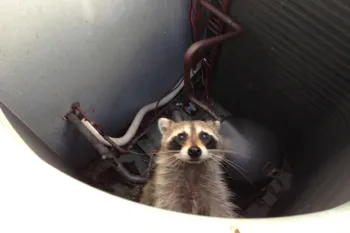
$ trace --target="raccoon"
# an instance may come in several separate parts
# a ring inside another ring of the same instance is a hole
[[[222,138],[219,136],[220,121],[190,121],[176,122],[162,117],[158,121],[158,126],[162,136],[160,149],[157,154],[155,162],[156,166],[152,176],[144,187],[140,201],[141,203],[159,208],[180,212],[206,216],[224,217],[228,218],[237,216],[236,211],[237,207],[230,202],[230,193],[224,181],[223,172],[220,163],[224,155],[220,151]]]

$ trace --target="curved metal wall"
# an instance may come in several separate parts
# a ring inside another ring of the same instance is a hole
[[[61,0],[51,1],[43,0],[21,1],[5,0],[0,2],[0,99],[12,109],[22,120],[66,161],[74,167],[81,167],[93,156],[94,151],[75,131],[68,128],[62,118],[74,101],[80,101],[89,116],[99,122],[112,135],[122,131],[132,119],[137,110],[143,105],[156,100],[166,93],[183,72],[183,55],[190,43],[190,35],[188,15],[190,1],[184,0],[171,1],[155,0],[139,0],[135,1],[115,0]]]
[[[236,115],[253,119],[267,125],[275,131],[281,141],[283,155],[288,156],[295,173],[294,191],[281,201],[283,206],[275,214],[297,214],[316,211],[332,207],[350,200],[350,183],[348,177],[350,173],[345,167],[349,166],[350,112],[350,1],[340,0],[232,0],[230,14],[242,27],[241,36],[225,43],[222,48],[211,83],[214,98]]]

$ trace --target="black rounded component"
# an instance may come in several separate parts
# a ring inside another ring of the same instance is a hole
[[[181,113],[181,109],[183,108],[183,103],[179,101],[175,102],[177,103],[171,104],[169,105],[169,109],[172,114],[172,119],[176,122],[180,122],[184,120]]]
[[[188,150],[188,155],[192,158],[198,158],[201,154],[202,152],[200,148],[196,146],[192,146],[194,147],[190,147]]]
[[[241,197],[247,197],[252,195],[266,186],[274,176],[278,175],[278,170],[282,164],[282,157],[279,153],[277,139],[273,133],[267,128],[257,123],[248,120],[235,118],[231,117],[227,117],[221,124],[220,131],[224,141],[224,149],[228,152],[224,154],[227,162],[223,162],[224,169],[223,169],[227,176],[229,186],[235,194]]]
[[[249,179],[249,182],[258,182],[270,176],[263,169],[266,165],[268,163],[270,167],[278,168],[282,161],[278,149],[277,140],[274,134],[268,129],[257,123],[243,119],[237,119],[230,117],[221,123],[221,127],[220,132],[223,137],[225,150],[230,151],[224,155],[227,159],[243,168],[241,172],[238,171],[232,167],[232,178],[238,180],[245,180]],[[245,177],[240,173],[244,173]]]

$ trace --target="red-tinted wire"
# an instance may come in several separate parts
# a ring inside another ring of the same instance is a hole
[[[194,0],[191,0],[190,16],[190,22],[192,26],[193,32],[196,36],[196,30],[195,25],[193,19],[194,2]]]
[[[191,0],[190,16],[190,21],[193,28],[195,28],[193,20],[193,12],[194,4],[194,0]]]
[[[209,98],[209,87],[208,89],[209,83],[209,68],[206,68],[206,74],[205,72],[206,78],[205,93],[207,101]]]

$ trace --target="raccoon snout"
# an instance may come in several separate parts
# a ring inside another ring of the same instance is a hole
[[[188,151],[188,155],[193,159],[199,158],[201,156],[202,152],[200,148],[196,146],[193,146],[189,148]]]

